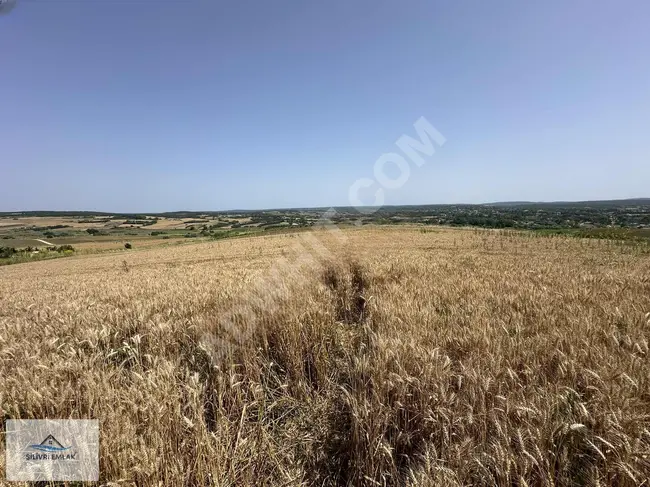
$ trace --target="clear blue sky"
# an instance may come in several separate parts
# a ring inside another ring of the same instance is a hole
[[[359,1],[74,0],[17,0],[16,8],[0,20],[0,211],[51,209],[62,210],[155,211],[348,205],[348,188],[357,178],[372,177],[376,158],[395,149],[395,141],[403,134],[415,136],[413,123],[424,115],[448,141],[423,167],[412,166],[411,177],[401,189],[386,191],[387,204],[470,203],[510,200],[579,200],[650,196],[650,2],[606,2],[553,0],[544,2],[500,1]]]

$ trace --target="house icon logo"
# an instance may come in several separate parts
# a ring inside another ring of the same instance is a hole
[[[5,423],[4,439],[5,445],[5,474],[0,473],[0,476],[10,481],[28,482],[30,486],[34,481],[52,481],[61,482],[75,481],[73,485],[82,485],[76,481],[91,481],[95,482],[99,480],[99,420],[58,419],[38,420],[16,420],[8,419]],[[6,483],[0,479],[0,486]],[[0,18],[0,29],[2,23]]]
[[[29,446],[29,448],[40,451],[49,453],[62,452],[70,449],[72,447],[64,447],[54,436],[50,434],[39,444],[34,444]]]

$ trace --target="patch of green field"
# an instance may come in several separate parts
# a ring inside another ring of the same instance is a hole
[[[42,249],[38,251],[19,251],[11,250],[6,247],[0,247],[0,266],[14,264],[52,259],[72,256],[75,252],[71,245],[70,248],[58,248],[56,251],[54,248],[46,249]]]

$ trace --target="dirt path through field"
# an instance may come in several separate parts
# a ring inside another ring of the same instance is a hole
[[[46,241],[39,239],[33,239],[36,240],[38,242],[40,242],[46,245],[50,246],[54,246],[55,244],[50,243]]]

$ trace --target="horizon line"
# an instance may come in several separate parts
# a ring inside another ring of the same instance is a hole
[[[622,203],[632,201],[650,201],[650,197],[635,197],[633,198],[590,200],[562,200],[540,201],[501,201],[482,203],[429,203],[419,204],[385,205],[378,206],[372,205],[356,206],[342,206],[284,207],[247,209],[237,208],[222,210],[183,210],[161,211],[121,211],[115,212],[99,210],[54,210],[50,209],[32,210],[0,211],[0,216],[5,216],[15,214],[40,213],[77,213],[119,215],[161,215],[179,213],[223,213],[258,212],[301,210],[316,210],[370,208],[399,208],[445,206],[494,206],[505,205],[514,206],[556,204],[577,204],[600,203]]]

